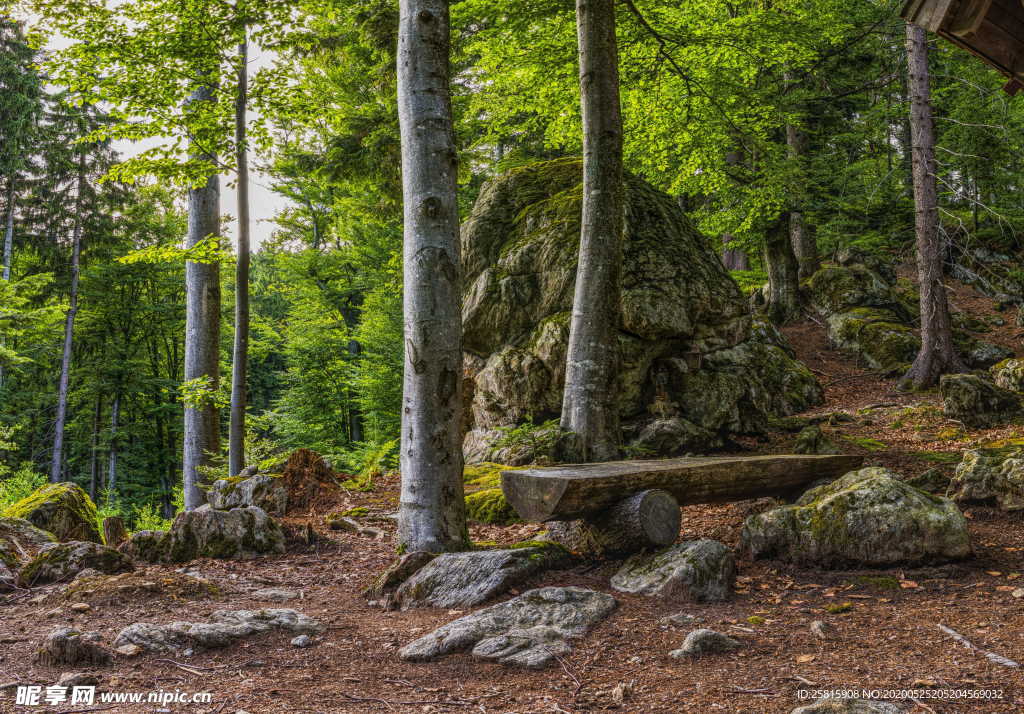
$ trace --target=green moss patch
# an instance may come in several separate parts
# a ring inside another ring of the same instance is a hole
[[[500,488],[492,488],[478,491],[466,495],[466,512],[468,520],[480,523],[496,525],[507,525],[521,521],[515,511],[508,503]]]
[[[54,534],[59,541],[71,541],[75,540],[103,543],[99,530],[96,506],[82,488],[71,482],[46,484],[27,497],[7,507],[0,515],[13,518],[21,518],[28,521],[37,527]]]
[[[501,471],[522,469],[526,466],[510,466],[492,462],[483,462],[474,464],[468,464],[464,467],[463,480],[467,485],[489,488],[501,487]]]

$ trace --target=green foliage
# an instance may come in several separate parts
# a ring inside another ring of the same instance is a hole
[[[538,424],[534,423],[532,415],[527,415],[525,421],[519,425],[498,428],[502,435],[495,443],[495,448],[503,448],[524,449],[537,458],[551,454],[562,433],[557,419],[548,420]]]
[[[399,440],[395,439],[382,443],[375,443],[369,442],[357,444],[342,455],[342,462],[345,470],[354,475],[341,483],[343,487],[353,490],[367,491],[372,489],[374,479],[393,469],[397,468]]]
[[[46,484],[46,477],[36,472],[29,466],[25,466],[0,480],[0,511],[28,497],[38,489]]]
[[[744,295],[749,295],[766,284],[768,280],[766,271],[760,270],[748,270],[744,271],[736,270],[732,270],[730,275],[740,288]]]
[[[136,507],[131,514],[131,530],[134,532],[144,530],[156,531],[169,529],[174,519],[166,519],[162,517],[154,503],[146,503]]]

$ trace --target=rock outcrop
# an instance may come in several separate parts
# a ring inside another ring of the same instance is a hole
[[[79,573],[87,569],[91,569],[100,573],[111,574],[129,572],[135,569],[130,559],[117,550],[88,541],[72,541],[64,543],[47,545],[31,560],[22,567],[19,573],[20,580],[27,586],[70,580]]]
[[[89,541],[102,544],[95,505],[83,489],[72,482],[48,483],[25,498],[7,507],[1,515],[8,518],[18,518],[26,520],[35,526],[54,535],[58,541]]]
[[[886,469],[874,467],[851,472],[831,483],[810,489],[793,505],[776,508],[747,518],[741,537],[742,546],[756,558],[770,557],[797,563],[829,567],[846,565],[883,566],[945,561],[967,557],[971,552],[965,517],[951,500],[921,491],[900,480],[898,475]]]
[[[665,455],[719,447],[729,435],[764,430],[768,416],[795,413],[821,401],[822,393],[813,375],[784,349],[753,334],[745,300],[705,238],[696,231],[674,200],[636,177],[627,177],[619,340],[621,367],[616,393],[626,441]],[[463,314],[468,434],[463,447],[468,460],[525,463],[544,455],[528,448],[495,446],[503,435],[498,428],[557,417],[561,408],[565,361],[578,251],[581,162],[577,159],[563,159],[514,169],[486,184],[462,234],[465,287]],[[667,428],[647,429],[656,420],[672,422]]]
[[[284,515],[288,506],[288,493],[287,488],[281,477],[267,474],[256,474],[254,475],[232,479],[219,479],[213,483],[208,493],[208,501],[213,508],[219,510],[229,510],[233,508],[255,506],[260,508],[272,515]]]
[[[717,541],[704,539],[677,544],[654,554],[638,554],[627,560],[622,567],[611,579],[612,588],[621,592],[646,595],[669,599],[688,598],[701,602],[726,600],[730,595],[735,581],[735,561],[732,551],[725,545]]]
[[[955,501],[967,503],[979,502],[984,503],[995,502],[1002,510],[1013,511],[1024,510],[1024,450],[1018,449],[976,449],[965,452],[962,462],[958,466],[949,487],[949,492]]]
[[[402,659],[410,661],[428,661],[456,652],[470,649],[474,657],[509,665],[540,669],[572,650],[572,641],[583,636],[616,608],[617,602],[611,595],[576,587],[547,587],[528,591],[508,601],[497,604],[449,623],[403,647],[399,653]]]
[[[290,609],[268,609],[262,610],[215,611],[208,622],[175,622],[165,625],[146,623],[135,623],[123,629],[118,635],[114,643],[115,647],[135,646],[146,652],[173,653],[187,649],[209,649],[227,646],[238,640],[276,630],[281,630],[298,634],[316,634],[323,631],[323,625],[313,618]]]
[[[26,520],[18,518],[0,518],[0,593],[18,587],[18,572],[21,567],[39,553],[41,549],[54,543],[55,539],[53,535],[34,526]]]
[[[285,538],[280,526],[261,509],[253,506],[225,511],[203,508],[179,514],[165,537],[165,543],[160,546],[165,561],[172,562],[185,562],[202,557],[226,559],[242,559],[285,552]]]
[[[101,645],[72,628],[64,627],[52,631],[46,637],[37,652],[37,661],[46,666],[77,665],[100,665],[109,664],[112,660],[112,653]]]
[[[1021,396],[998,386],[986,378],[975,374],[951,374],[940,377],[940,394],[942,398],[944,415],[962,422],[969,427],[984,428],[995,426],[1011,421],[1024,415],[1021,405]]]

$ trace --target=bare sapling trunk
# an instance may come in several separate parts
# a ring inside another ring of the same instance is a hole
[[[97,392],[94,408],[92,426],[92,431],[90,445],[90,481],[89,494],[91,499],[95,502],[97,498],[97,494],[99,486],[99,459],[98,455],[99,447],[99,426],[101,417],[102,405],[102,396]]]
[[[560,426],[573,434],[573,458],[583,461],[604,461],[618,457],[620,436],[616,388],[619,356],[618,337],[621,249],[624,215],[622,135],[614,0],[577,0],[577,25],[583,132],[583,190],[581,235],[567,357],[566,374]]]
[[[401,549],[436,552],[466,549],[468,545],[462,477],[463,461],[460,430],[462,355],[459,224],[457,200],[457,164],[449,82],[450,20],[448,0],[401,0],[397,61],[399,118],[401,132],[404,215],[404,368],[401,449],[401,495],[398,536]]]
[[[184,501],[186,510],[192,510],[206,502],[206,495],[200,487],[201,479],[200,468],[208,465],[211,457],[220,450],[219,415],[214,397],[219,386],[219,340],[221,299],[218,262],[200,262],[186,261],[186,325],[184,367],[185,381],[204,380],[210,392],[197,403],[187,404],[184,411],[183,462]],[[185,246],[190,249],[211,236],[219,236],[219,177],[212,173],[203,184],[188,191],[188,229]],[[189,101],[214,101],[211,87],[201,87],[194,92]]]
[[[109,446],[108,469],[106,488],[106,500],[108,504],[112,503],[115,499],[117,483],[118,447],[118,437],[120,410],[120,403],[121,397],[120,393],[115,393],[111,409],[110,442]]]
[[[62,481],[63,465],[63,452],[73,345],[74,326],[78,309],[79,290],[83,200],[86,176],[86,152],[83,147],[79,152],[76,186],[75,215],[73,219],[70,293],[68,310],[66,314],[62,357],[51,459],[50,481],[55,483]]]
[[[942,253],[939,243],[933,124],[931,110],[927,49],[925,29],[909,23],[905,26],[908,58],[908,86],[910,97],[910,123],[912,146],[912,165],[915,211],[916,247],[920,297],[922,347],[911,367],[901,380],[900,387],[906,389],[923,389],[935,385],[942,374],[966,371],[966,367],[956,352],[947,297],[943,281]]]
[[[15,179],[12,175],[8,180],[5,211],[5,224],[3,258],[2,279],[9,282],[11,275],[13,252],[14,213],[15,197]]]
[[[789,214],[785,212],[767,230],[765,237],[764,261],[768,275],[768,291],[766,297],[765,311],[769,319],[776,324],[785,324],[799,317],[800,311],[798,265],[790,239],[790,229]]]
[[[244,469],[245,425],[247,402],[247,371],[249,328],[250,223],[249,208],[249,177],[247,155],[246,105],[247,101],[247,64],[248,48],[247,43],[244,39],[238,47],[239,65],[235,112],[235,136],[236,148],[238,235],[235,294],[235,319],[232,361],[232,377],[229,434],[229,475],[234,476]]]

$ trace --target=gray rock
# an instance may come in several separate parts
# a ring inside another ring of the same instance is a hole
[[[678,627],[692,626],[693,625],[700,621],[699,618],[689,613],[684,613],[680,612],[664,617],[659,620],[662,624]]]
[[[76,630],[67,627],[63,627],[55,630],[47,635],[37,653],[37,658],[40,663],[47,666],[74,665],[84,664],[91,665],[99,665],[108,664],[112,659],[111,653],[100,645],[93,641],[85,638]]]
[[[653,420],[682,419],[645,434],[642,442],[655,449],[704,451],[746,425],[755,430],[782,404],[790,414],[820,402],[822,394],[813,375],[781,348],[757,340],[743,296],[728,275],[708,240],[697,231],[674,199],[632,175],[625,180],[626,223],[624,227],[618,324],[621,356],[617,400],[628,441],[639,436]],[[561,409],[567,344],[576,270],[581,162],[572,158],[532,164],[498,176],[485,185],[462,230],[463,314],[468,431],[463,445],[467,460],[520,464],[544,455],[544,443],[508,444],[500,428],[522,424],[530,414],[557,414]]]
[[[15,551],[20,554],[20,559],[28,559],[33,552],[57,540],[53,534],[37,527],[27,520],[19,518],[0,517],[0,541],[7,541]]]
[[[831,483],[809,490],[793,505],[773,509],[746,519],[741,537],[741,545],[756,558],[770,557],[797,563],[831,567],[843,565],[887,566],[899,563],[910,564],[957,559],[970,555],[971,547],[964,517],[952,500],[920,491],[902,481],[890,470],[875,467],[851,472]]]
[[[833,640],[837,638],[836,628],[832,625],[822,620],[811,621],[809,628],[812,634],[817,638],[823,640]]]
[[[115,647],[135,645],[148,652],[168,653],[177,652],[189,648],[200,648],[209,649],[227,646],[240,639],[276,630],[282,630],[303,634],[315,634],[323,631],[323,626],[314,619],[290,609],[268,609],[264,610],[217,611],[212,614],[210,622],[175,622],[165,625],[146,623],[135,623],[123,629],[114,641]]]
[[[401,609],[420,607],[458,608],[475,606],[501,594],[539,572],[565,564],[571,560],[567,551],[556,545],[498,550],[487,550],[444,554],[434,558],[420,568],[397,589],[392,600],[392,605]]]
[[[825,436],[820,426],[816,425],[810,425],[801,430],[797,437],[793,452],[797,454],[824,455],[832,455],[841,453],[834,443]]]
[[[184,512],[178,515],[167,535],[165,558],[171,562],[185,562],[202,557],[226,559],[244,559],[266,554],[285,553],[285,537],[279,525],[260,508],[252,506],[224,511],[213,510]]]
[[[140,530],[130,535],[127,541],[119,546],[119,550],[132,559],[138,561],[149,563],[156,563],[164,560],[168,546],[167,531]]]
[[[940,391],[945,416],[958,420],[968,426],[976,428],[987,428],[1011,421],[1022,414],[1020,395],[997,386],[986,378],[973,374],[942,375],[940,382]]]
[[[413,551],[401,555],[360,594],[374,604],[382,604],[386,607],[390,607],[395,590],[421,568],[435,558],[436,554],[423,551]]]
[[[896,704],[880,701],[860,699],[833,699],[827,698],[818,700],[813,704],[802,706],[792,710],[790,714],[902,714],[905,710]]]
[[[735,561],[732,551],[719,541],[704,539],[680,543],[653,554],[637,554],[628,559],[621,568],[611,579],[612,588],[622,592],[674,599],[687,596],[697,601],[719,601],[727,599],[730,595],[735,581]]]
[[[936,468],[931,468],[915,476],[906,479],[906,483],[914,487],[931,493],[944,494],[946,493],[951,481],[950,477],[940,469]]]
[[[831,314],[826,317],[829,340],[835,347],[856,357],[868,367],[884,374],[894,374],[903,371],[913,360],[920,348],[920,339],[908,325],[893,310],[871,307],[862,307],[850,311]]]
[[[948,488],[954,501],[967,503],[978,502],[994,502],[1002,509],[1008,511],[1018,511],[1024,509],[1024,449],[977,449],[965,452],[963,459],[957,468]]]
[[[989,371],[993,378],[995,384],[1000,388],[1020,393],[1024,392],[1024,359],[1007,359],[992,366]],[[1024,315],[1024,308],[1019,314]]]
[[[57,682],[57,686],[65,687],[69,688],[79,686],[97,686],[101,679],[95,675],[83,672],[65,672],[59,678]]]
[[[213,509],[228,510],[241,507],[256,506],[273,515],[282,515],[287,511],[288,490],[282,479],[266,474],[255,474],[241,480],[220,479],[214,482],[208,493],[209,503]],[[247,475],[245,470],[240,476]]]
[[[611,595],[575,587],[547,587],[528,591],[512,599],[458,619],[407,645],[400,650],[400,658],[409,661],[426,661],[471,648],[473,657],[526,668],[541,668],[553,662],[556,656],[571,652],[572,640],[582,637],[616,608],[617,602]]]
[[[742,646],[740,642],[734,639],[710,629],[702,628],[690,632],[686,637],[681,647],[670,652],[669,656],[678,659],[700,656],[706,654],[722,653],[737,649]]]
[[[975,339],[971,341],[964,355],[968,365],[973,368],[989,368],[1014,356],[1014,352],[1006,347],[982,340]]]
[[[252,598],[277,602],[283,602],[300,598],[300,593],[293,590],[281,588],[263,588],[252,593]]]
[[[106,574],[115,574],[133,571],[134,567],[130,559],[119,551],[96,543],[83,541],[72,541],[66,543],[50,544],[42,549],[34,558],[22,567],[19,573],[20,580],[27,586],[70,580],[83,570],[90,569]]]
[[[293,646],[299,648],[307,648],[313,645],[313,640],[309,635],[303,634],[291,640],[290,643]]]

